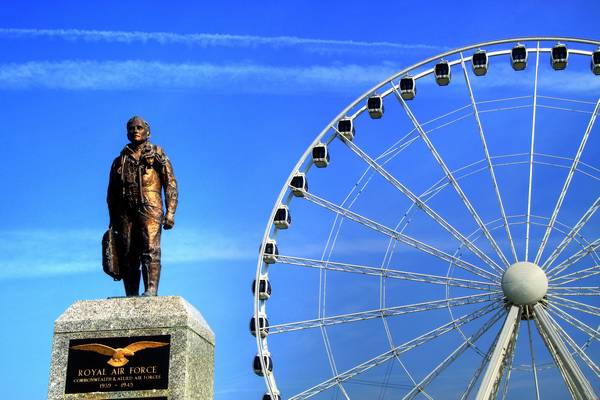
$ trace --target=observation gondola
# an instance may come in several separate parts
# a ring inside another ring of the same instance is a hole
[[[270,393],[265,393],[262,398],[262,400],[281,400],[281,396],[278,394],[271,395]]]
[[[259,315],[258,322],[258,326],[260,333],[260,337],[264,338],[268,335],[269,329],[269,323],[265,315]],[[256,336],[256,318],[252,317],[250,321],[250,331],[253,336]]]
[[[303,197],[303,193],[308,191],[308,185],[305,173],[298,173],[294,175],[290,182],[290,185],[293,195],[297,197]]]
[[[373,94],[368,98],[367,103],[367,109],[369,114],[372,119],[379,119],[383,116],[384,110],[383,101],[383,97],[377,94]]]
[[[271,283],[270,282],[267,277],[262,277],[259,279],[258,286],[258,295],[260,300],[266,300],[270,298],[272,291]],[[254,280],[252,284],[252,290],[253,294],[256,294],[256,280]]]
[[[263,261],[267,264],[271,264],[276,262],[276,259],[279,254],[277,244],[276,246],[276,241],[271,239],[268,239],[265,244],[264,246]]]
[[[474,74],[478,76],[482,76],[486,74],[488,70],[489,58],[485,50],[478,49],[473,55],[472,58],[472,66]]]
[[[512,48],[511,53],[511,63],[514,70],[517,71],[523,70],[526,68],[528,57],[528,53],[526,47],[522,44],[519,43]]]
[[[321,168],[327,167],[330,161],[330,155],[327,146],[323,143],[319,143],[313,147],[312,152],[312,160],[316,167]]]
[[[568,60],[568,50],[565,44],[557,43],[551,50],[551,65],[554,70],[563,70],[566,68]]]
[[[253,364],[253,369],[255,373],[259,376],[264,376],[264,372],[261,363],[260,357],[261,356],[257,355],[254,357]],[[271,357],[267,354],[263,354],[263,361],[265,365],[266,370],[270,373],[272,372],[273,368],[273,363]]]
[[[286,229],[290,227],[291,221],[291,215],[289,209],[287,205],[280,205],[275,214],[274,219],[274,225],[279,229]]]
[[[338,121],[337,127],[337,131],[346,139],[350,141],[352,141],[355,135],[355,130],[352,119],[348,118],[343,118]]]
[[[434,69],[435,79],[438,85],[445,86],[449,84],[451,79],[451,68],[449,64],[446,60],[442,59],[439,63],[435,65]]]
[[[596,75],[600,75],[600,47],[592,53],[591,62],[591,68],[592,72]]]
[[[413,76],[407,75],[400,79],[400,91],[401,97],[405,100],[413,100],[416,95],[416,82]]]

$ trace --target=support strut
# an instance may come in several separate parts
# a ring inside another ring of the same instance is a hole
[[[498,388],[503,372],[504,368],[511,357],[510,356],[514,350],[516,338],[521,317],[521,310],[519,306],[512,305],[509,310],[503,327],[499,335],[489,363],[476,397],[477,400],[486,400],[495,399]]]
[[[553,326],[547,312],[539,302],[534,307],[534,314],[537,325],[541,335],[547,347],[555,361],[574,399],[579,400],[594,400],[598,398],[589,382],[584,375],[569,351]]]

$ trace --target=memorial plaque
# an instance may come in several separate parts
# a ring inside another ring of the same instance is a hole
[[[164,389],[168,389],[168,379],[170,348],[170,335],[153,336],[116,337],[88,339],[72,339],[69,343],[65,393],[78,393]]]

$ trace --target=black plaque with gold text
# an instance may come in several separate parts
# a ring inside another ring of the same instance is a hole
[[[119,337],[70,340],[69,345],[66,379],[65,393],[78,393],[162,389],[168,389],[168,380],[170,345],[170,335],[152,336]]]

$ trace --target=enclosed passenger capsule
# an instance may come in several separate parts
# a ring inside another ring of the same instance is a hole
[[[352,119],[348,118],[343,118],[338,121],[337,127],[337,131],[346,139],[350,141],[352,141],[355,135],[355,130],[354,128]]]
[[[261,337],[263,338],[267,336],[269,331],[269,323],[267,319],[264,315],[259,315],[258,320],[258,329]],[[257,332],[256,333],[257,325],[257,321],[255,317],[252,317],[250,321],[250,331],[253,336],[256,336]]]
[[[591,68],[592,72],[596,75],[600,75],[600,47],[592,53],[591,62]]]
[[[261,362],[260,356],[258,354],[254,357],[253,364],[253,368],[256,375],[263,376],[265,374],[262,367]],[[267,373],[271,373],[273,369],[273,363],[271,358],[268,354],[263,354],[263,362],[264,362]]]
[[[287,229],[291,223],[291,215],[289,209],[287,205],[280,205],[277,210],[275,214],[273,222],[275,226],[279,229]]]
[[[486,74],[488,69],[488,62],[489,64],[488,56],[485,50],[478,49],[473,55],[472,58],[472,64],[473,72],[478,76],[482,76]]]
[[[551,64],[553,69],[558,70],[562,70],[566,68],[568,60],[568,50],[565,44],[558,43],[551,49]]]
[[[263,261],[267,264],[271,264],[276,262],[277,255],[279,254],[278,252],[278,248],[275,241],[276,240],[268,239],[264,245]]]
[[[270,298],[272,290],[271,284],[267,277],[262,277],[259,279],[258,286],[258,296],[260,300],[266,300]],[[256,294],[256,280],[253,280],[252,286],[252,290],[253,294]]]
[[[313,163],[319,168],[327,167],[329,163],[330,159],[330,155],[328,149],[326,145],[322,143],[319,143],[313,147],[312,152]]]
[[[412,100],[416,95],[416,82],[413,76],[407,75],[400,79],[400,91],[401,97],[405,100]]]
[[[369,114],[372,119],[378,119],[382,117],[384,112],[383,99],[382,95],[374,94],[368,98],[367,103],[367,109]]]
[[[304,173],[298,173],[291,179],[290,184],[291,190],[294,196],[299,197],[304,197],[304,192],[308,192],[308,186],[306,176]]]
[[[278,394],[271,395],[270,393],[265,393],[262,398],[262,400],[281,400],[281,398],[280,394],[276,393]]]
[[[511,53],[511,62],[513,69],[517,71],[524,70],[527,64],[528,54],[527,50],[525,46],[521,44],[517,44],[512,48]]]
[[[434,68],[435,77],[437,84],[441,86],[445,86],[449,84],[451,79],[451,69],[449,63],[445,60],[442,59]]]

